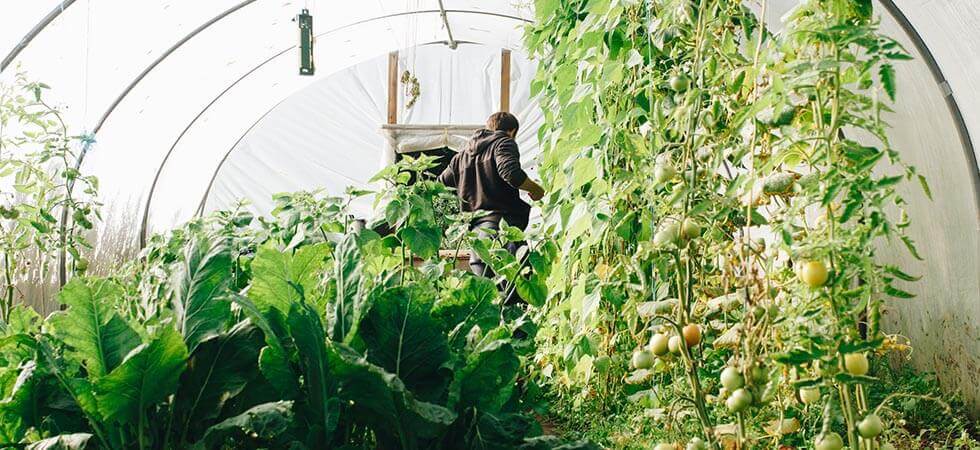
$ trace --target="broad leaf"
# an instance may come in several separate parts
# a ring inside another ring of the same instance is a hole
[[[260,352],[258,366],[263,375],[278,391],[283,398],[293,399],[297,397],[299,393],[298,376],[291,366],[288,355],[290,351],[287,347],[287,331],[283,314],[277,309],[271,309],[263,313],[249,298],[238,295],[233,295],[232,300],[242,308],[248,316],[263,332],[267,345]]]
[[[330,252],[329,244],[322,243],[302,247],[294,253],[278,251],[272,244],[260,247],[252,263],[253,281],[247,295],[259,309],[264,311],[274,307],[284,314],[288,314],[292,305],[304,297],[315,304],[321,290],[319,281]]]
[[[336,294],[333,302],[329,307],[327,316],[330,336],[333,341],[346,341],[348,337],[356,326],[362,313],[362,304],[358,300],[363,298],[363,294],[358,296],[361,283],[361,258],[359,242],[356,235],[350,234],[337,246],[334,261],[333,279]]]
[[[74,434],[66,434],[53,437],[38,441],[26,447],[27,450],[82,450],[88,448],[88,443],[94,435],[87,433],[76,433]]]
[[[316,436],[314,445],[320,447],[329,441],[339,419],[340,406],[337,398],[333,396],[335,381],[330,379],[328,372],[327,350],[326,345],[327,341],[322,323],[317,313],[304,303],[294,304],[287,320],[290,334],[295,343],[303,378],[304,395],[298,400],[296,407],[308,421],[309,434]]]
[[[96,382],[95,389],[99,409],[107,421],[114,421],[129,423],[138,421],[145,409],[163,400],[175,392],[179,378],[184,370],[188,356],[187,349],[180,335],[173,328],[166,327],[148,344],[142,344],[131,352],[120,366]]]
[[[446,293],[434,303],[431,315],[440,320],[443,331],[450,334],[450,342],[454,348],[459,349],[464,345],[466,336],[474,327],[479,327],[482,331],[487,331],[497,327],[500,323],[500,308],[494,304],[499,295],[497,288],[491,280],[483,277],[467,276],[459,288]]]
[[[61,339],[69,348],[67,355],[85,366],[91,376],[100,377],[117,367],[128,353],[140,343],[140,338],[134,330],[112,310],[113,305],[119,302],[122,297],[122,288],[110,280],[76,278],[67,284],[59,294],[59,299],[68,309],[51,314],[49,321],[55,335]]]
[[[182,442],[187,439],[196,440],[200,437],[194,430],[200,430],[211,420],[216,418],[227,401],[240,393],[249,381],[257,375],[256,366],[260,349],[264,344],[262,332],[248,321],[242,321],[226,333],[203,341],[191,355],[189,367],[183,375],[175,397],[175,416],[179,421],[177,429],[181,430]]]
[[[425,259],[435,256],[439,249],[441,244],[442,232],[437,226],[421,223],[399,229],[398,235],[403,241],[407,248],[420,258]]]
[[[374,431],[380,448],[401,448],[408,450],[430,447],[422,444],[422,440],[436,437],[457,418],[452,411],[441,406],[417,400],[398,377],[369,362],[351,349],[341,344],[333,344],[328,349],[331,374],[338,382],[340,399],[347,404],[355,420],[368,426]]]
[[[230,313],[230,303],[222,296],[228,285],[231,273],[232,261],[229,249],[220,241],[200,237],[193,240],[187,247],[173,281],[173,306],[177,321],[178,330],[183,336],[189,351],[193,352],[199,343],[218,334],[228,320]]]
[[[505,340],[497,340],[469,355],[466,360],[465,366],[457,372],[450,388],[449,407],[458,411],[473,407],[480,412],[497,413],[512,397],[518,372],[520,368],[520,363],[511,344]]]
[[[364,344],[368,360],[399,377],[411,391],[421,399],[428,401],[435,401],[440,399],[448,382],[447,369],[443,368],[449,361],[449,346],[441,324],[431,314],[431,301],[418,289],[395,288],[383,291],[372,301],[371,308],[360,324],[358,335]]]
[[[203,448],[224,448],[221,444],[236,443],[240,444],[240,448],[261,448],[280,441],[282,436],[289,430],[293,422],[292,401],[279,401],[271,403],[260,404],[239,415],[230,418],[209,428],[206,433],[202,443],[196,447]],[[252,443],[260,445],[245,445],[248,443]]]

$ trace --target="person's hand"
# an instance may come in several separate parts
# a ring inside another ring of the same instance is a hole
[[[544,195],[544,189],[537,185],[536,189],[533,189],[529,191],[529,195],[532,200],[534,201],[538,201],[542,199]]]

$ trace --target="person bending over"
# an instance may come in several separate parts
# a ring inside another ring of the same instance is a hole
[[[492,235],[491,230],[499,230],[501,221],[524,230],[528,225],[531,206],[520,198],[520,190],[527,191],[532,200],[540,200],[544,194],[543,188],[528,176],[521,166],[519,149],[515,139],[520,126],[517,118],[508,112],[496,112],[488,118],[486,128],[478,131],[472,136],[465,149],[455,154],[447,167],[437,179],[448,187],[455,188],[464,211],[482,211],[488,213],[471,223],[471,229],[477,230],[481,238]],[[472,253],[470,259],[471,270],[478,275],[492,277],[492,273],[476,254]],[[519,243],[508,243],[508,250],[516,255]]]

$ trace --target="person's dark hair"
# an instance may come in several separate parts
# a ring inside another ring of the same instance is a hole
[[[513,115],[507,112],[497,112],[490,116],[487,121],[487,129],[494,131],[501,131],[506,132],[519,130],[519,123],[517,118]]]

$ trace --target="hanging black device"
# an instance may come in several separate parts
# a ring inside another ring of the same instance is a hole
[[[310,76],[315,74],[315,67],[313,57],[313,46],[314,42],[313,27],[313,18],[308,9],[303,9],[297,19],[299,25],[300,37],[300,75]]]

